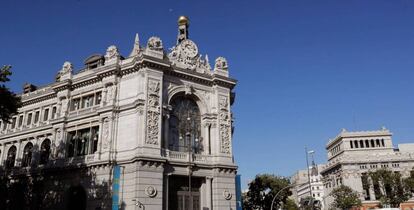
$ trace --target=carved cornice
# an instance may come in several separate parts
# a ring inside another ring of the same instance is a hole
[[[52,94],[45,95],[40,97],[29,100],[23,101],[22,104],[24,106],[26,106],[37,103],[48,100],[54,98],[56,98],[56,93],[52,93]]]

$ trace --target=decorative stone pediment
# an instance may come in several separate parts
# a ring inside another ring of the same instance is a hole
[[[207,54],[204,59],[203,59],[201,55],[199,54],[197,45],[192,41],[189,39],[185,39],[171,49],[171,51],[168,56],[173,65],[177,66],[178,67],[193,70],[202,73],[210,74],[211,68],[209,62]]]

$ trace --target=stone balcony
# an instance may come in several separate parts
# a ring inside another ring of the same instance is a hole
[[[190,156],[188,152],[182,152],[176,151],[166,150],[165,154],[164,152],[166,158],[171,161],[182,162],[189,163],[187,162],[198,163],[211,163],[212,161],[212,156],[210,155],[198,154],[194,154],[194,153]]]

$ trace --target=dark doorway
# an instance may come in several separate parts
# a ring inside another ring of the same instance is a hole
[[[67,210],[86,210],[86,204],[87,196],[85,191],[83,187],[79,185],[75,186],[73,186],[68,189],[68,198],[67,202],[68,202],[66,206],[67,206]]]
[[[200,210],[200,188],[202,184],[204,179],[199,177],[191,177],[191,196],[189,190],[189,180],[188,176],[169,176],[168,203],[168,210]]]

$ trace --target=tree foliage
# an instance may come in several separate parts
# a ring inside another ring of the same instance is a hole
[[[333,190],[330,195],[334,198],[334,200],[332,204],[331,203],[332,207],[338,208],[343,210],[347,210],[353,208],[351,207],[356,207],[361,206],[361,200],[360,200],[357,192],[353,191],[350,187],[343,185],[341,185]]]
[[[380,170],[368,173],[371,178],[374,186],[374,190],[376,197],[376,199],[380,200],[382,206],[389,205],[392,207],[399,207],[400,203],[407,201],[411,197],[413,189],[412,186],[414,181],[412,177],[404,178],[402,176],[399,172],[393,172],[389,170],[383,169],[378,169]]]
[[[299,208],[295,202],[295,201],[290,198],[288,198],[282,209],[289,210],[299,210]]]
[[[267,174],[258,174],[252,182],[249,183],[249,188],[248,192],[244,194],[243,201],[243,205],[245,209],[271,209],[272,200],[279,191],[279,193],[274,203],[274,209],[278,209],[279,204],[281,203],[287,204],[287,200],[291,193],[289,189],[281,190],[284,188],[288,187],[290,183],[288,179],[284,177]],[[292,206],[291,203],[288,205]]]
[[[22,107],[21,106],[21,102],[20,97],[19,97],[14,93],[7,88],[4,84],[10,80],[9,77],[12,73],[10,70],[11,66],[7,65],[9,66],[3,66],[0,70],[0,119],[4,122],[9,122],[9,120],[12,115],[17,113],[18,108]]]

